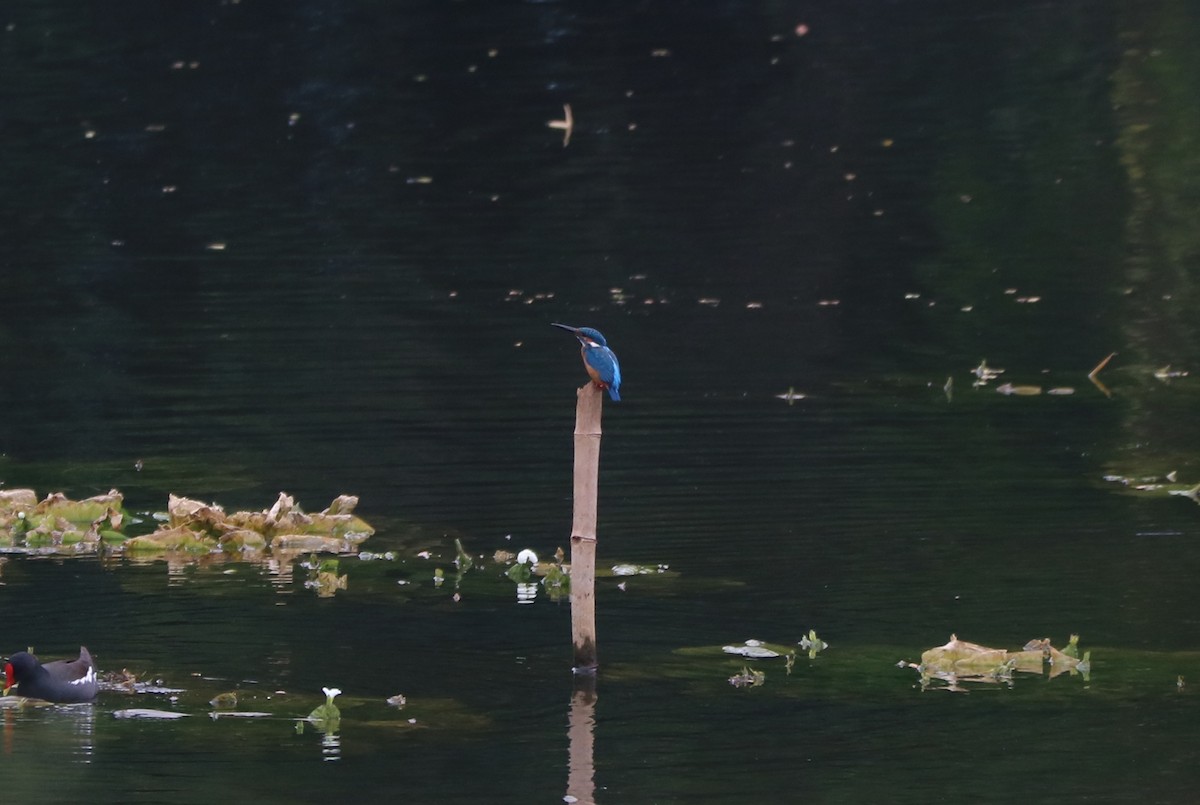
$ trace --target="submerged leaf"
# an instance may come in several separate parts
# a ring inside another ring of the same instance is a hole
[[[459,572],[464,572],[472,567],[473,563],[473,559],[465,550],[460,539],[456,537],[454,541],[456,552],[456,557],[454,561]]]

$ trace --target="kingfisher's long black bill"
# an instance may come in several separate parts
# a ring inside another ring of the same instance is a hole
[[[574,334],[578,335],[580,329],[575,327],[559,323],[552,323],[552,326],[571,332]]]

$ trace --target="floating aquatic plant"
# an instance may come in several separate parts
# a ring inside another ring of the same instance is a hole
[[[548,563],[541,583],[552,601],[559,601],[570,594],[570,569],[560,558],[555,563]],[[557,556],[561,557],[561,548]]]
[[[102,540],[115,544],[124,540],[123,529],[129,519],[123,508],[123,496],[116,490],[79,501],[69,499],[61,493],[54,493],[39,501],[35,492],[30,489],[0,490],[0,546],[39,549],[56,548],[65,553],[85,553],[98,551]]]
[[[1011,683],[1016,673],[1046,674],[1051,678],[1068,672],[1072,675],[1081,674],[1086,681],[1090,672],[1090,652],[1085,652],[1083,658],[1079,659],[1052,646],[1048,637],[1027,642],[1022,650],[1013,652],[963,641],[952,635],[950,641],[945,645],[929,649],[922,653],[920,664],[901,662],[900,667],[912,667],[920,673],[922,688],[928,687],[933,681],[942,681],[951,690],[962,691],[961,682],[1001,683]],[[1078,635],[1072,635],[1068,648],[1078,653]]]
[[[263,511],[226,513],[222,507],[170,494],[166,511],[153,517],[160,525],[151,533],[131,537],[126,529],[141,522],[126,513],[122,494],[116,490],[76,502],[57,492],[40,501],[31,489],[0,490],[0,546],[69,554],[115,552],[143,555],[147,553],[189,553],[201,555],[222,551],[229,554],[257,556],[269,550],[279,553],[292,551],[349,552],[375,532],[371,526],[352,513],[359,499],[346,495],[338,496],[323,512],[308,514],[302,511],[291,496],[281,493],[272,508]]]
[[[322,690],[326,697],[326,702],[313,709],[304,721],[312,724],[318,731],[327,733],[336,732],[340,725],[340,710],[333,701],[342,691],[337,688],[322,687]]]
[[[238,698],[236,690],[217,694],[209,703],[215,708],[224,709],[231,709],[236,707],[238,702]]]
[[[513,581],[519,583],[529,583],[539,562],[537,555],[532,549],[523,549],[518,553],[514,564],[504,574]]]
[[[815,659],[818,654],[830,646],[818,637],[814,629],[810,629],[807,635],[803,637],[799,643],[800,647],[807,651],[810,659]]]
[[[473,559],[465,550],[460,539],[456,538],[454,541],[456,552],[455,564],[460,574],[470,569],[473,564]]]
[[[333,597],[338,590],[344,590],[348,588],[348,575],[338,575],[340,559],[327,557],[319,558],[313,553],[301,566],[307,569],[308,577],[304,584],[306,588],[316,590],[318,597],[326,598]]]

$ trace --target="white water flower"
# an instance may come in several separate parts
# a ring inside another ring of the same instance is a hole
[[[538,558],[535,552],[530,549],[523,549],[518,554],[516,560],[517,564],[524,564],[528,563],[534,565],[538,564]]]
[[[327,703],[332,704],[335,697],[342,693],[341,689],[335,688],[323,687],[322,689],[327,698]]]

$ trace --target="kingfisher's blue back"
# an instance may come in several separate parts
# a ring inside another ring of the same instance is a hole
[[[615,354],[605,343],[602,336],[598,338],[593,337],[596,346],[585,344],[582,348],[582,356],[590,376],[608,390],[611,400],[620,401],[619,388],[621,384],[621,375],[619,363]],[[599,332],[592,331],[598,337]]]
[[[589,327],[577,328],[555,322],[552,326],[572,332],[581,343],[581,354],[585,368],[594,382],[602,388],[607,389],[612,400],[620,402],[619,388],[621,384],[621,373],[617,357],[607,345],[606,338],[597,330]]]

